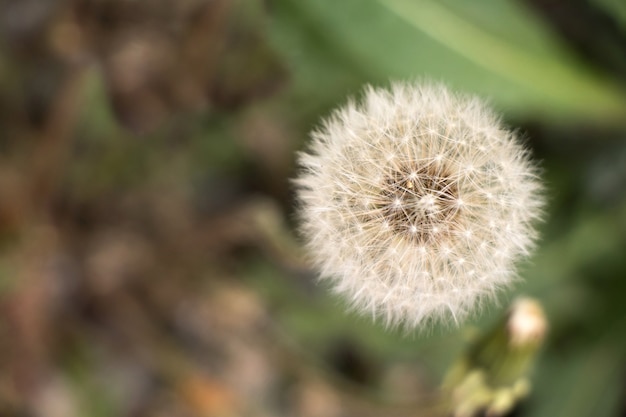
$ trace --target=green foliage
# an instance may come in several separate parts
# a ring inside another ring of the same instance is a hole
[[[350,0],[341,2],[309,0],[296,1],[277,0],[277,29],[290,32],[281,35],[288,38],[287,52],[301,86],[309,91],[319,88],[320,82],[329,87],[323,91],[342,93],[346,88],[333,88],[342,78],[378,83],[394,78],[426,77],[442,80],[460,89],[480,93],[492,99],[495,105],[518,117],[542,115],[552,120],[575,117],[610,120],[626,112],[626,100],[618,85],[582,63],[535,17],[516,2],[489,1],[470,4],[464,1]]]

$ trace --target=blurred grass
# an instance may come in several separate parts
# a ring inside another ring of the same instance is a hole
[[[626,101],[623,88],[582,63],[536,19],[516,2],[488,1],[470,6],[460,0],[443,2],[392,0],[347,1],[339,2],[305,0],[301,1],[279,0],[275,6],[278,31],[285,44],[279,45],[288,52],[297,50],[299,55],[289,55],[300,88],[313,91],[315,82],[329,86],[328,91],[345,92],[341,78],[377,83],[384,83],[390,78],[407,78],[424,77],[444,81],[459,89],[484,95],[511,117],[540,117],[554,122],[569,120],[573,117],[617,123],[626,112]],[[334,61],[334,71],[326,73],[329,58]],[[302,57],[302,50],[312,57]],[[333,88],[334,83],[340,84],[338,89]],[[295,26],[296,31],[286,33]]]

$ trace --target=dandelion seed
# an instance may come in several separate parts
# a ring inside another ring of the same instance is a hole
[[[513,132],[506,130],[495,115],[477,98],[454,94],[442,85],[397,83],[389,90],[368,88],[361,103],[351,102],[334,112],[312,136],[311,148],[299,156],[301,174],[295,181],[300,208],[301,230],[313,262],[337,292],[343,295],[358,312],[371,314],[390,326],[402,324],[410,328],[439,322],[456,324],[480,306],[481,302],[515,279],[514,264],[530,252],[536,237],[533,224],[539,217],[543,204],[541,185],[528,155]]]

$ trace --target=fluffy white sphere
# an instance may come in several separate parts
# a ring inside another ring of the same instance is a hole
[[[529,253],[536,236],[533,223],[539,216],[543,202],[540,182],[526,152],[512,132],[504,128],[498,117],[478,98],[454,94],[442,85],[396,83],[390,91],[368,87],[360,104],[352,102],[334,112],[313,135],[309,151],[299,154],[300,174],[295,181],[300,206],[301,230],[313,262],[338,294],[342,294],[356,310],[383,319],[387,325],[405,324],[409,329],[436,322],[457,323],[476,308],[485,297],[493,296],[498,289],[511,283],[515,277],[514,263]]]

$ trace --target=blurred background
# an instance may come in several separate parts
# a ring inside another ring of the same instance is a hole
[[[0,416],[48,417],[163,416],[197,417],[264,416],[326,417],[361,416],[436,416],[435,398],[444,373],[464,349],[471,328],[487,329],[519,293],[537,298],[544,306],[551,329],[532,376],[533,392],[511,415],[541,417],[626,416],[626,11],[623,0],[420,0],[0,0]],[[331,109],[358,94],[364,84],[386,85],[390,79],[439,79],[454,88],[484,96],[524,138],[544,170],[549,202],[538,251],[520,271],[524,280],[464,329],[434,329],[428,335],[395,333],[345,311],[345,306],[327,292],[301,260],[294,225],[294,201],[289,181],[295,174],[294,152],[306,145],[308,133]]]

